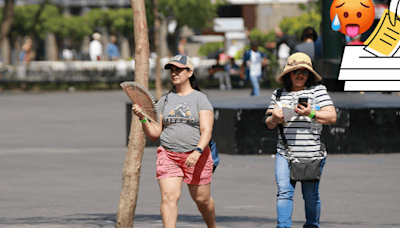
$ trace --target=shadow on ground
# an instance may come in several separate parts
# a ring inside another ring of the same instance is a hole
[[[93,227],[93,226],[104,227],[115,224],[116,218],[116,214],[75,214],[61,217],[38,217],[16,218],[0,218],[0,223],[2,226],[7,225],[29,225],[33,226],[42,225],[51,225],[49,224],[60,225],[73,226],[75,225]],[[245,216],[216,216],[217,223],[226,227],[249,227],[270,226],[274,226],[276,223],[276,218]],[[155,214],[139,215],[141,214],[135,216],[135,225],[154,224],[161,224],[161,214]],[[203,225],[204,221],[200,215],[194,215],[180,214],[178,217],[178,223],[189,223],[192,225]],[[363,222],[355,222],[351,223],[343,222],[322,222],[321,225],[331,227],[347,226],[358,225],[358,226],[363,225]],[[298,226],[302,226],[305,221],[293,221],[293,225]],[[394,226],[398,227],[400,224],[382,224],[382,227],[390,226]],[[368,224],[364,223],[365,227],[368,227]]]

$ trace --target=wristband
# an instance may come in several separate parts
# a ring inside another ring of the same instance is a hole
[[[146,117],[143,119],[139,121],[142,123],[143,123],[147,122],[147,118]]]
[[[202,154],[203,152],[204,151],[200,148],[198,147],[193,150],[200,152],[198,153]]]
[[[311,110],[310,114],[307,116],[310,117],[312,120],[315,116],[315,110]]]

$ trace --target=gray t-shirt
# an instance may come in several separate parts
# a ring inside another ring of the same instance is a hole
[[[164,128],[160,136],[161,145],[170,151],[177,152],[186,152],[194,150],[196,148],[200,138],[199,119],[199,111],[206,110],[213,111],[213,107],[205,95],[201,92],[196,90],[185,96],[181,96],[174,93],[170,93],[161,97],[157,104],[157,112],[163,115],[163,120]],[[167,100],[165,99],[167,95]]]

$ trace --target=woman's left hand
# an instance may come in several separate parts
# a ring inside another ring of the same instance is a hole
[[[195,166],[201,155],[201,153],[195,150],[188,156],[188,158],[187,158],[185,163],[188,167]]]
[[[299,103],[296,107],[295,110],[296,113],[301,116],[309,116],[311,112],[311,105],[307,103],[306,104],[307,106],[304,105]]]

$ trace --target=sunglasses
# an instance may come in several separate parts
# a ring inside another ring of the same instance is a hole
[[[183,68],[175,67],[171,67],[170,70],[172,72],[179,72],[183,70],[188,70],[189,72],[190,68]]]
[[[298,75],[298,74],[302,73],[302,75],[307,76],[309,76],[310,73],[309,70],[305,69],[300,69],[302,70],[298,69],[293,71],[294,75]]]

